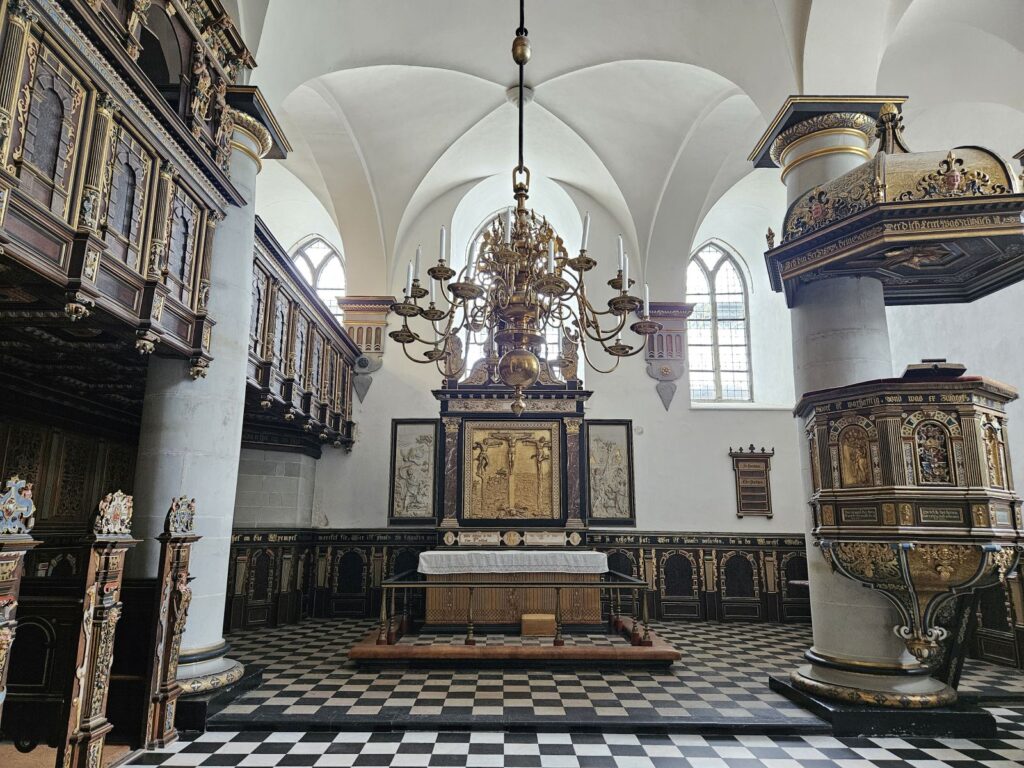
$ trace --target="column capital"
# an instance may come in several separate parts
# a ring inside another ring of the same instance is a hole
[[[908,98],[904,96],[845,95],[827,96],[806,96],[794,95],[787,98],[755,146],[748,158],[757,167],[777,167],[783,164],[780,154],[800,138],[831,129],[848,129],[867,134],[869,138],[873,136],[875,122],[885,104],[902,105]]]
[[[228,107],[227,110],[233,131],[230,141],[231,147],[249,156],[260,166],[261,161],[270,151],[272,147],[272,142],[270,133],[259,120],[234,108]],[[237,140],[239,135],[249,140],[251,144]]]

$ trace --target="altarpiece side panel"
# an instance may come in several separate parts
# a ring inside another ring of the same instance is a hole
[[[437,481],[437,458],[439,442],[437,420],[396,420],[392,422],[391,486],[390,495],[389,522],[401,524],[419,523],[424,524],[434,524],[436,517]]]
[[[628,420],[588,420],[586,429],[587,441],[588,475],[588,516],[591,521],[603,525],[635,525],[635,502],[633,470],[632,422]]]

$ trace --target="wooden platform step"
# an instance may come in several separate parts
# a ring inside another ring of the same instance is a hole
[[[422,666],[460,664],[487,666],[501,666],[507,664],[522,666],[566,665],[583,663],[590,667],[624,667],[664,669],[680,659],[681,653],[651,631],[649,646],[620,644],[606,646],[570,645],[471,645],[449,644],[415,645],[407,643],[377,644],[378,633],[375,629],[349,650],[348,658],[359,664],[379,665],[392,663]]]

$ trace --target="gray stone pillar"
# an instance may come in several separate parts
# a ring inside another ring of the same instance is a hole
[[[904,644],[893,632],[897,616],[883,596],[832,572],[811,536],[814,523],[810,508],[806,512],[807,550],[814,645],[807,653],[808,664],[801,666],[793,680],[810,679],[816,691],[833,685],[862,692],[866,704],[874,694],[929,693],[945,687],[926,675],[927,670],[908,653]],[[798,398],[808,392],[893,376],[882,282],[869,277],[839,277],[800,285],[793,304],[792,321],[795,390]],[[778,132],[771,146],[771,159],[781,167],[790,205],[805,194],[866,162],[874,133],[875,119],[860,112],[818,111]],[[802,434],[799,452],[807,497],[813,493],[808,451]]]
[[[230,167],[231,181],[248,203],[230,210],[213,235],[209,313],[216,322],[210,343],[214,359],[204,379],[191,380],[188,361],[153,357],[149,366],[135,477],[135,534],[144,541],[129,561],[132,577],[155,577],[159,555],[158,535],[170,500],[183,495],[196,498],[196,534],[202,537],[194,547],[191,568],[193,594],[183,641],[178,677],[187,692],[201,692],[232,683],[242,675],[242,665],[224,655],[227,647],[222,635],[230,545],[238,473],[246,381],[255,218],[255,184],[261,158],[269,150],[270,139],[266,129],[249,116],[232,110],[234,121]]]

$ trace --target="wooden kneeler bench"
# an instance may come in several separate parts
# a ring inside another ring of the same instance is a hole
[[[555,614],[535,613],[521,615],[521,637],[552,637],[556,635],[556,623]]]

